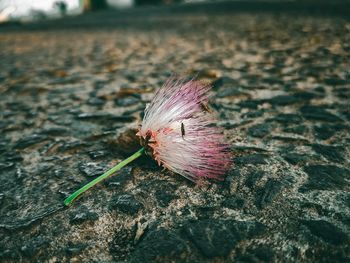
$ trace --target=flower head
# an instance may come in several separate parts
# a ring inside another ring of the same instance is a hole
[[[161,165],[193,181],[197,181],[201,178],[207,178],[222,179],[231,164],[231,160],[228,145],[223,143],[223,137],[220,129],[215,127],[215,120],[209,112],[207,105],[208,99],[207,94],[210,87],[194,80],[189,81],[170,79],[159,89],[154,98],[145,110],[145,115],[140,128],[137,134],[140,138],[141,143],[143,147],[132,155],[108,170],[76,191],[64,200],[64,204],[68,206],[79,196],[83,193],[139,157],[145,152],[153,156],[160,166]]]
[[[223,142],[223,137],[222,132],[219,128],[215,127],[215,119],[209,111],[207,106],[209,86],[193,80],[186,82],[183,80],[169,79],[157,92],[150,104],[146,107],[144,117],[140,128],[137,134],[140,137],[141,143],[159,164],[187,178],[192,181],[196,181],[200,178],[211,178],[222,180],[226,172],[231,165],[231,158],[228,145]]]

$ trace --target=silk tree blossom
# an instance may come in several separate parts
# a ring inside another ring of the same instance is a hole
[[[223,142],[222,130],[215,126],[215,119],[207,107],[208,99],[209,86],[193,80],[186,82],[182,79],[169,79],[156,93],[150,104],[146,107],[144,117],[140,129],[136,135],[140,137],[142,148],[134,154],[121,162],[100,176],[88,183],[65,199],[64,204],[69,205],[80,195],[95,185],[108,177],[145,153],[152,156],[158,163],[166,168],[187,178],[192,181],[197,182],[202,178],[211,178],[219,180],[223,180],[226,172],[231,165],[231,156],[229,150],[229,146]]]
[[[223,143],[223,137],[222,132],[219,128],[215,127],[215,119],[206,106],[208,102],[208,93],[210,86],[192,80],[187,82],[181,80],[170,79],[159,89],[154,98],[146,108],[141,127],[137,134],[141,139],[141,143],[159,164],[187,178],[192,181],[196,181],[201,178],[211,178],[222,180],[231,163],[231,158],[228,145]]]

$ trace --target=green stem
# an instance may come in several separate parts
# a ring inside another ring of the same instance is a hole
[[[64,205],[68,206],[80,195],[95,185],[108,177],[128,164],[142,155],[144,151],[144,148],[141,148],[141,149],[132,155],[115,166],[100,176],[96,178],[78,190],[76,191],[67,198],[64,201]]]

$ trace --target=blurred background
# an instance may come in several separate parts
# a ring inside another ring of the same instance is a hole
[[[20,20],[24,21],[48,18],[56,18],[65,15],[77,15],[86,12],[112,8],[119,9],[130,8],[141,5],[152,5],[167,4],[185,2],[201,2],[201,0],[36,0],[32,1],[22,0],[0,0],[0,22],[11,20]]]
[[[159,5],[186,4],[209,2],[216,3],[226,2],[228,1],[212,0],[34,0],[30,1],[26,0],[0,0],[0,22],[17,21],[28,21],[59,18],[68,15],[77,15],[86,12],[109,9],[126,9],[141,6]],[[254,8],[254,5],[265,5],[278,4],[287,4],[286,8],[296,8],[293,4],[297,4],[297,6],[304,5],[317,9],[321,6],[327,5],[327,9],[331,6],[337,3],[349,3],[350,0],[335,0],[331,1],[323,0],[254,0],[233,0],[227,2],[236,2],[238,8],[247,7]]]

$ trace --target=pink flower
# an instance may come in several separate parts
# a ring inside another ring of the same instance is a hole
[[[215,127],[215,119],[209,111],[207,107],[209,86],[193,80],[186,82],[181,79],[169,79],[157,92],[151,102],[146,108],[142,124],[137,134],[140,138],[141,143],[149,154],[161,165],[183,176],[192,181],[197,181],[201,178],[212,178],[223,181],[225,174],[231,165],[231,156],[229,150],[229,146],[223,142],[223,137],[222,132],[219,128]]]
[[[209,112],[207,105],[208,99],[207,94],[210,87],[193,80],[186,82],[182,80],[169,79],[158,91],[154,98],[145,110],[145,115],[140,129],[137,134],[140,138],[141,143],[143,147],[132,155],[82,187],[76,191],[64,200],[65,205],[70,205],[77,197],[142,155],[145,152],[151,155],[161,165],[187,178],[192,181],[199,182],[201,178],[213,178],[219,180],[223,180],[226,172],[231,165],[231,158],[229,150],[229,145],[223,143],[223,138],[222,131],[215,127],[215,120]]]

